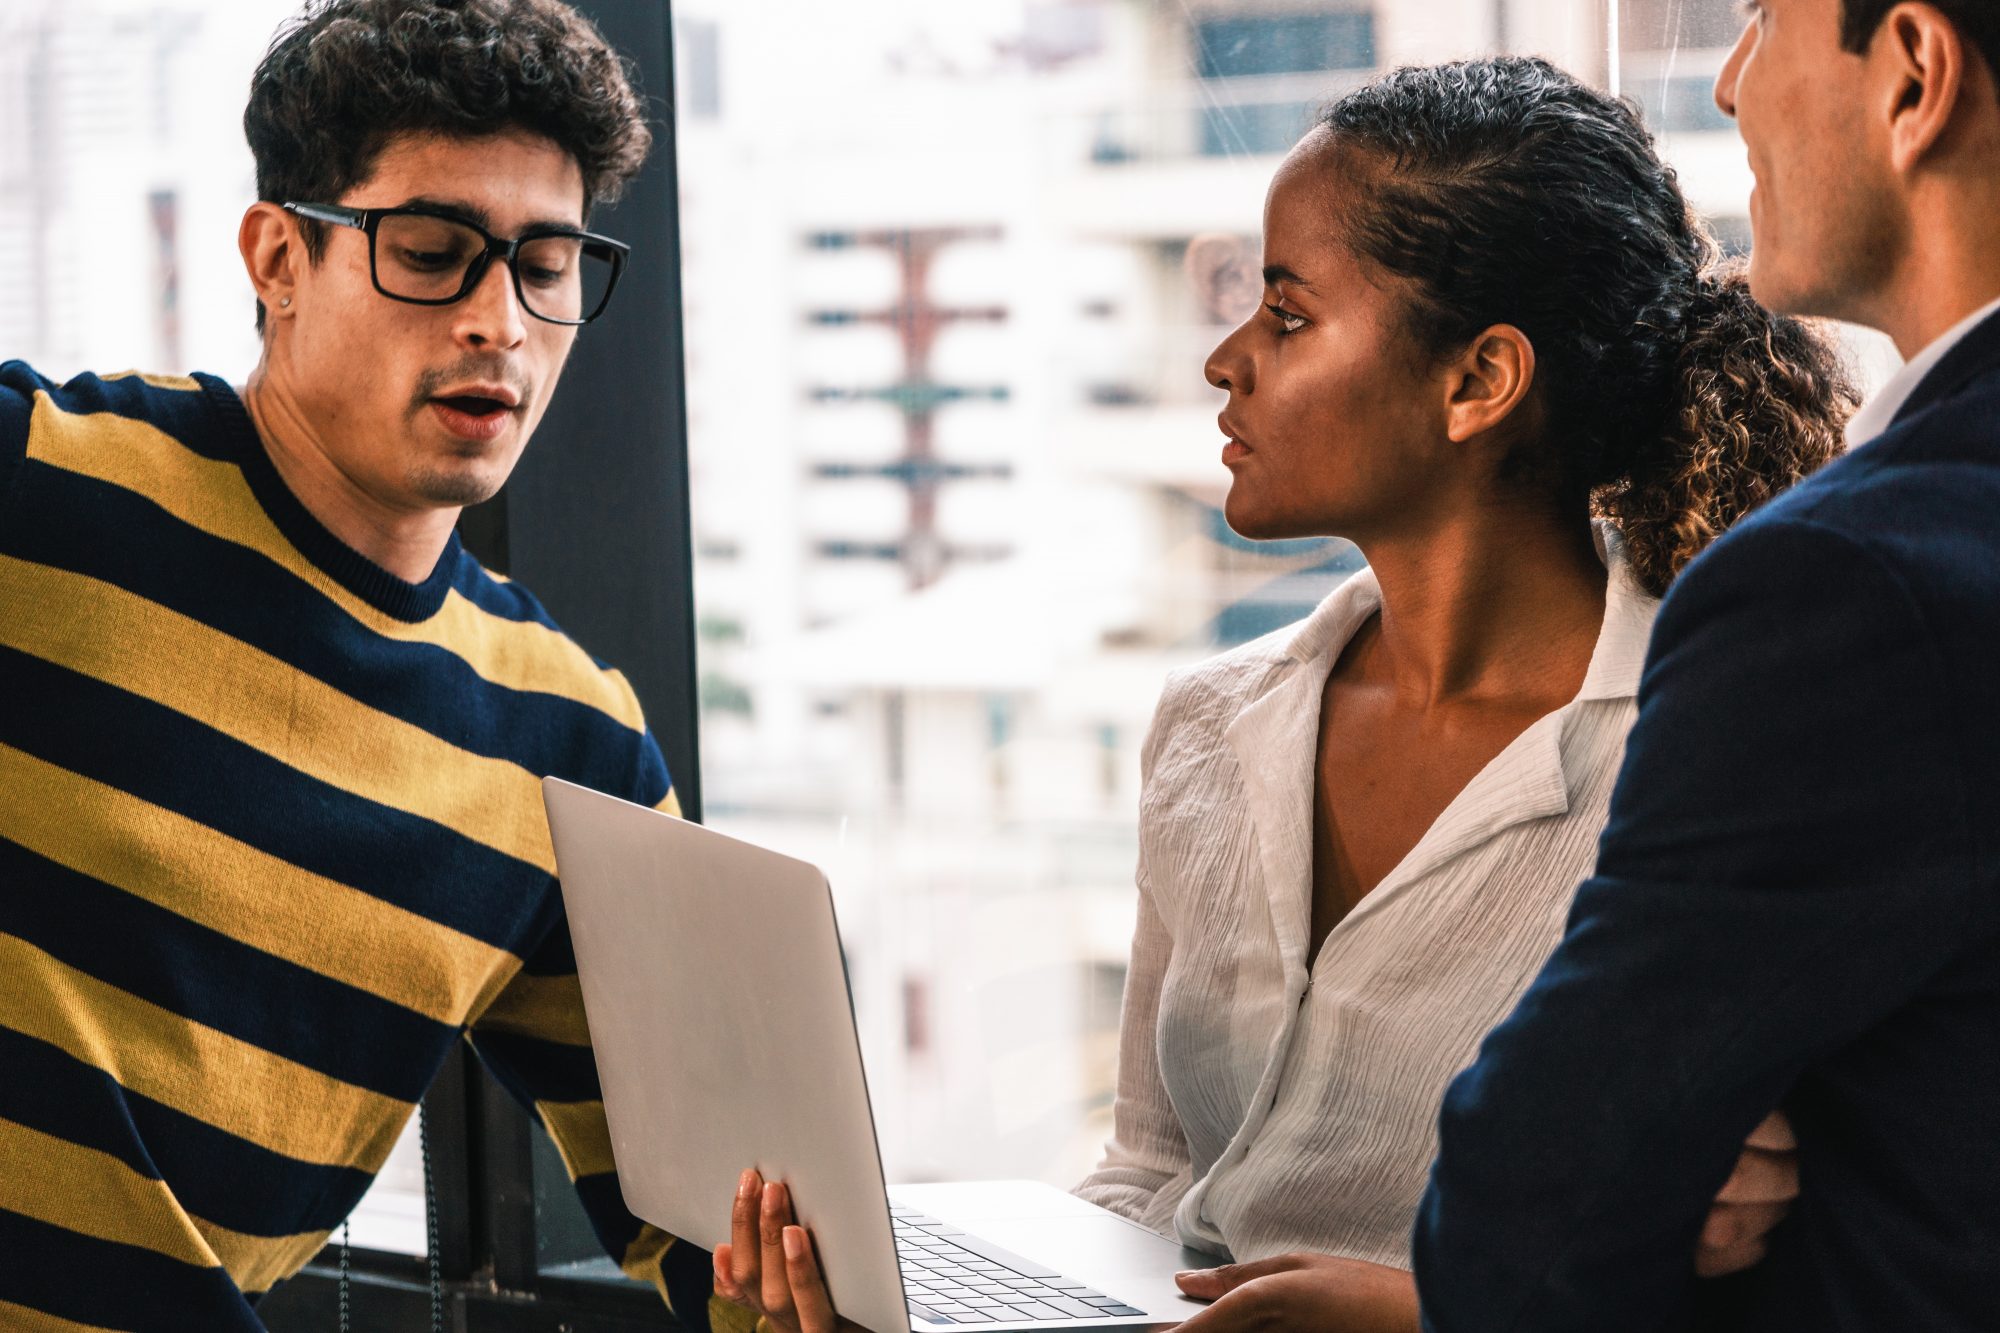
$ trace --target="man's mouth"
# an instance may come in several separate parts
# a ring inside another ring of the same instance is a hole
[[[471,416],[482,416],[510,411],[512,407],[498,399],[479,395],[452,395],[432,400],[455,411]]]
[[[472,443],[489,443],[499,438],[512,421],[518,405],[501,397],[480,393],[464,393],[438,396],[430,400],[431,409],[441,425],[452,435]]]

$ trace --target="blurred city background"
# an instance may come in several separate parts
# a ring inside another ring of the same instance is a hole
[[[1026,1176],[1068,1185],[1092,1165],[1109,1127],[1116,1029],[1132,913],[1139,750],[1164,673],[1299,618],[1361,562],[1339,541],[1251,545],[1223,524],[1218,398],[1201,377],[1208,349],[1256,304],[1261,199],[1273,168],[1322,104],[1387,67],[1502,51],[1538,53],[1641,104],[1692,198],[1735,252],[1748,247],[1746,155],[1708,89],[1739,27],[1733,0],[841,0],[681,0],[675,19],[703,770],[708,823],[821,863],[836,887],[886,1163],[893,1179]],[[209,370],[240,384],[258,352],[235,226],[254,189],[239,120],[250,71],[295,0],[10,0],[0,12],[0,353],[60,377],[81,369]],[[355,1223],[358,1244],[422,1251],[421,1178],[406,1144]],[[1873,384],[1895,364],[1881,339],[1854,338],[1858,369]]]

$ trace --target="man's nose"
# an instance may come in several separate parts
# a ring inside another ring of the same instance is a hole
[[[477,346],[515,347],[525,340],[527,314],[521,305],[511,271],[505,262],[495,259],[474,288],[459,302],[456,332],[461,340]]]
[[[1746,26],[1718,75],[1713,90],[1713,96],[1716,106],[1727,116],[1734,119],[1737,112],[1737,87],[1749,45],[1753,39],[1752,27]]]

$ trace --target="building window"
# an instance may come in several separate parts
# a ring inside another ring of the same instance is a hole
[[[1196,69],[1200,78],[1211,79],[1373,68],[1377,64],[1375,14],[1371,11],[1337,11],[1333,12],[1238,16],[1203,20],[1195,23]]]

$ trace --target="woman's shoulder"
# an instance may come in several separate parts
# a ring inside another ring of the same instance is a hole
[[[1169,670],[1162,688],[1158,712],[1163,716],[1244,705],[1259,695],[1272,674],[1296,660],[1291,650],[1305,622],[1295,622],[1251,641],[1199,661]]]
[[[1379,587],[1371,570],[1364,569],[1340,582],[1308,615],[1206,659],[1170,671],[1161,695],[1161,710],[1246,704],[1262,694],[1282,671],[1333,656],[1380,605]]]

